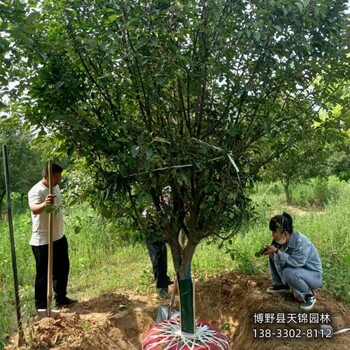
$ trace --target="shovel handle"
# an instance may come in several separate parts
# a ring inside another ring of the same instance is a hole
[[[53,227],[53,214],[51,210],[50,211],[48,215],[48,264],[47,287],[47,315],[49,318],[51,313],[52,291],[53,285],[52,281],[53,259],[53,231],[52,233]],[[53,195],[52,170],[52,163],[51,159],[48,163],[48,179],[49,191],[49,195]]]
[[[171,315],[174,305],[175,297],[178,287],[177,279],[175,276],[174,282],[174,286],[172,292],[170,301],[168,311],[167,319],[170,319]]]

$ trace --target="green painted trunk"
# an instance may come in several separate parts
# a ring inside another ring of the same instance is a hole
[[[181,331],[186,333],[194,334],[196,329],[195,326],[195,308],[194,291],[194,287],[192,279],[190,273],[186,278],[182,280],[178,279],[179,288],[180,306]]]

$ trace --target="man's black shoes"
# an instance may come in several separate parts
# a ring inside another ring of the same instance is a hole
[[[167,288],[159,288],[158,291],[158,296],[162,299],[170,299],[170,296],[168,292]]]

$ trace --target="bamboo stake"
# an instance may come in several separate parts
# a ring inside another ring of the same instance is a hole
[[[53,212],[51,207],[48,214],[48,263],[47,286],[47,316],[50,317],[51,315],[52,291],[53,285],[52,277],[53,265],[53,232],[52,234],[53,226]],[[52,172],[52,163],[51,159],[48,163],[48,177],[49,191],[49,195],[53,195]]]
[[[19,287],[17,269],[16,254],[14,236],[12,216],[12,209],[10,193],[9,178],[8,166],[7,147],[6,145],[3,145],[3,153],[4,173],[6,193],[7,203],[7,207],[8,221],[10,237],[11,248],[12,264],[14,280],[15,299],[18,330],[19,337],[18,340],[18,346],[22,345],[24,341],[24,335],[22,325],[22,320],[20,306]]]

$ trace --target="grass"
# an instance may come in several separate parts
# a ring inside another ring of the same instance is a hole
[[[260,184],[256,187],[252,196],[256,205],[256,219],[237,235],[230,246],[227,242],[218,250],[218,241],[207,239],[198,246],[192,262],[193,275],[200,280],[204,280],[207,276],[214,276],[224,271],[237,271],[258,274],[267,274],[268,268],[267,259],[255,257],[254,253],[271,241],[271,234],[268,229],[268,223],[271,216],[284,211],[290,212],[293,216],[295,229],[307,235],[314,242],[320,253],[324,270],[324,283],[323,288],[333,294],[337,299],[350,303],[350,269],[350,246],[348,230],[350,219],[348,212],[350,205],[350,187],[332,178],[326,182],[322,180],[322,186],[315,180],[309,183],[297,184],[292,190],[294,202],[292,208],[285,205],[282,187],[278,184]],[[113,291],[132,291],[140,293],[149,293],[154,290],[151,265],[145,244],[126,226],[109,222],[99,217],[86,205],[66,210],[65,229],[69,242],[71,270],[68,290],[71,295],[80,299],[95,297],[103,293]],[[14,216],[14,228],[22,314],[25,322],[34,314],[33,291],[34,273],[34,259],[28,242],[30,237],[31,227],[29,212],[22,209],[22,213]],[[0,232],[5,233],[0,236],[0,350],[4,346],[6,336],[15,327],[13,280],[10,243],[6,221],[0,219]],[[169,274],[174,274],[169,250]],[[233,252],[234,260],[226,252]],[[325,193],[320,193],[322,187]],[[317,207],[312,206],[317,202]]]

